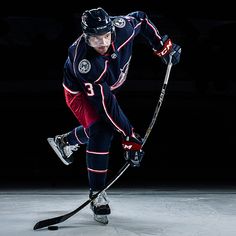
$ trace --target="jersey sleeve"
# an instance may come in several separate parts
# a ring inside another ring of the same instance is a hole
[[[80,90],[81,92],[81,87],[79,83],[78,84],[78,80],[75,75],[73,68],[73,63],[72,63],[69,55],[64,64],[63,73],[63,85],[64,89],[65,89],[69,92],[73,94],[77,94]]]
[[[122,110],[115,96],[111,91],[110,87],[107,83],[106,80],[106,76],[109,76],[106,74],[107,66],[106,64],[104,68],[104,69],[100,75],[101,76],[95,76],[97,73],[91,76],[89,76],[86,82],[84,82],[85,89],[87,96],[89,100],[94,106],[97,110],[100,116],[102,117],[108,122],[119,132],[125,136],[133,134],[132,133],[132,127],[128,119]]]
[[[158,30],[151,20],[150,20],[145,12],[139,11],[134,11],[136,12],[129,13],[126,17],[130,23],[131,23],[135,30],[135,35],[141,34],[141,35],[145,37],[153,49],[154,50],[158,50],[162,47],[163,43],[162,42],[162,38]]]

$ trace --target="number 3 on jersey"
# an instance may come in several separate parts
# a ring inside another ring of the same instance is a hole
[[[87,91],[87,95],[90,96],[94,96],[94,92],[92,83],[85,83],[85,86]]]

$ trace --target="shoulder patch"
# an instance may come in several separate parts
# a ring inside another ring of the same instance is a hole
[[[121,28],[125,27],[126,23],[126,22],[123,18],[119,17],[118,17],[114,19],[113,22],[113,23],[116,27]]]
[[[80,61],[78,67],[79,72],[83,74],[88,73],[89,72],[91,68],[91,63],[86,59],[84,59]]]

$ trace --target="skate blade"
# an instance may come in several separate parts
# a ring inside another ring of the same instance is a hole
[[[94,220],[105,225],[106,224],[108,224],[109,220],[108,222],[108,218],[107,215],[95,215],[94,213]]]
[[[69,163],[65,161],[61,154],[59,150],[58,150],[53,138],[47,138],[47,140],[49,144],[54,151],[62,162],[66,165],[69,165]]]

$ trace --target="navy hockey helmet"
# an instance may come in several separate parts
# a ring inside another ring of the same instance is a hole
[[[82,19],[81,22],[82,30],[85,36],[85,37],[94,35],[98,35],[107,34],[105,33],[111,32],[112,36],[112,40],[114,40],[115,34],[115,28],[111,19],[107,12],[102,8],[101,7],[97,7],[99,8],[84,11],[81,18]]]

